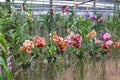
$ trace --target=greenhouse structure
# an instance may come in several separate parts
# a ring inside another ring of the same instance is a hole
[[[0,0],[0,80],[120,80],[120,22],[120,0]]]

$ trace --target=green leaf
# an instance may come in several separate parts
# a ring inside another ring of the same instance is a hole
[[[6,51],[7,49],[7,44],[1,32],[0,35],[0,41],[1,45],[5,48]]]
[[[24,32],[24,27],[27,26],[27,23],[22,24],[24,25],[18,27],[16,32],[20,33],[21,34],[25,33]]]
[[[0,73],[0,80],[4,80],[1,72]]]
[[[0,64],[2,67],[5,73],[5,74],[9,80],[14,80],[12,74],[9,70],[6,64],[4,59],[0,56],[1,63]]]

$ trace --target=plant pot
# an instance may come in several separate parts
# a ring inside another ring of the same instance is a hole
[[[58,55],[62,55],[64,51],[57,50],[56,52]]]
[[[76,54],[76,56],[78,59],[82,59],[84,57],[83,54],[84,53],[80,54]]]
[[[47,59],[48,63],[55,63],[57,59],[56,57],[48,57]]]
[[[21,65],[23,69],[27,69],[30,68],[31,64],[31,62],[28,62],[24,63]]]

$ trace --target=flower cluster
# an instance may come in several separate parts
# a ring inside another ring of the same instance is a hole
[[[20,47],[20,50],[24,52],[31,53],[33,48],[34,48],[34,45],[38,48],[43,47],[47,44],[46,43],[45,38],[36,36],[33,38],[33,41],[27,40],[26,39],[23,43],[23,46]],[[34,43],[33,42],[34,40]]]
[[[101,36],[103,41],[105,41],[102,46],[102,48],[108,50],[110,45],[111,47],[113,43],[111,36],[112,35],[107,32],[102,32]]]
[[[83,16],[83,18],[88,18],[90,16],[88,12],[86,12]]]
[[[20,50],[24,52],[31,53],[32,52],[31,49],[35,47],[34,46],[33,42],[29,40],[26,40],[23,42],[23,46],[20,47]]]
[[[107,46],[111,46],[113,43],[113,41],[111,40],[107,40],[109,41],[106,41],[105,45]]]
[[[65,5],[64,5],[60,7],[63,13],[64,13],[68,14],[69,10],[69,7]]]
[[[92,21],[97,20],[97,16],[93,14],[89,16],[91,17],[90,18]]]
[[[97,31],[93,30],[91,32],[86,35],[88,39],[91,39],[96,37],[96,32]]]
[[[107,40],[111,40],[111,35],[107,32],[102,32],[102,36],[101,34],[102,38],[102,40],[109,41]]]
[[[94,38],[95,44],[100,44],[101,40],[98,40],[100,39],[96,37]]]
[[[101,23],[104,22],[104,17],[102,15],[99,19],[97,16],[98,15],[93,14],[91,16],[90,14],[90,19],[93,21],[97,21]]]
[[[70,31],[70,34],[65,38],[67,39],[61,38],[63,37],[58,36],[56,32],[53,33],[50,39],[54,40],[53,41],[58,47],[60,51],[65,51],[67,48],[67,46],[72,46],[76,48],[81,48],[82,40],[82,36],[79,34],[77,33],[76,35],[74,32]],[[107,51],[109,51],[109,47],[112,46],[115,48],[119,47],[120,46],[120,42],[113,42],[112,39],[111,34],[107,32],[102,32],[101,34],[101,38],[100,40],[97,36],[97,34],[94,28],[93,30],[86,35],[87,38],[94,41],[94,42],[98,47],[103,49]],[[36,35],[33,39],[33,41],[27,40],[26,39],[23,43],[23,46],[20,47],[20,50],[25,52],[30,53],[32,52],[32,47],[33,49],[35,44],[36,48],[45,47],[46,43],[45,38],[37,36]]]
[[[12,71],[13,67],[12,66],[12,56],[8,56],[7,59],[7,65],[10,71]]]
[[[44,47],[46,44],[45,38],[41,37],[35,36],[33,40],[35,45],[36,45],[37,48],[42,47]]]
[[[114,42],[113,46],[115,47],[113,48],[116,48],[120,46],[120,42]]]
[[[53,39],[54,43],[58,45],[59,49],[62,51],[66,50],[66,45],[65,40],[61,37],[56,34],[58,33],[54,33],[53,35]]]
[[[82,36],[81,38],[80,34],[75,34],[74,32],[70,32],[70,34],[66,37],[68,38],[64,39],[61,37],[56,34],[58,33],[54,33],[53,35],[53,39],[54,43],[58,45],[59,49],[62,51],[66,50],[66,47],[69,46],[74,46],[76,48],[80,48],[81,46],[82,40]]]
[[[113,42],[112,39],[111,34],[107,32],[102,32],[101,37],[101,41],[98,37],[97,39],[96,32],[97,31],[93,30],[91,32],[87,34],[87,38],[90,39],[94,39],[95,43],[96,44],[100,46],[102,47],[100,48],[102,48],[107,51],[111,51],[109,49],[110,46],[114,46],[112,47],[116,48],[120,46],[120,42]],[[101,45],[101,44],[102,44],[103,45]]]
[[[102,48],[108,51],[110,51],[109,48],[111,45],[112,47],[113,42],[114,41],[110,40],[108,41],[107,41],[102,44]]]
[[[7,47],[7,53],[6,58],[6,62],[5,62],[9,70],[12,72],[13,68],[13,63],[12,65],[13,61],[12,63],[12,57],[13,57],[10,53],[10,47]],[[0,44],[0,49],[3,50],[5,50],[5,48],[1,45]],[[0,65],[0,72],[4,73],[3,72],[2,67]],[[0,55],[1,56],[2,56],[1,52]],[[1,59],[1,61],[2,61],[2,60]]]
[[[100,17],[98,20],[98,22],[102,23],[104,21],[104,17]]]
[[[67,35],[66,44],[71,46],[71,45],[75,47],[76,48],[80,48],[81,46],[82,40],[82,36],[81,38],[80,34],[76,34],[73,32],[72,31],[68,37]]]

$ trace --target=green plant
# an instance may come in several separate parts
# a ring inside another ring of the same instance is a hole
[[[6,56],[8,55],[8,48],[7,50],[8,45],[7,45],[6,41],[3,36],[1,32],[0,34],[0,44],[2,47],[1,51],[0,49],[1,54],[0,59],[1,60],[0,63],[1,70],[2,68],[4,72],[5,70],[5,76],[6,76],[8,80],[14,80],[13,76],[9,69],[8,69],[6,60],[7,60]],[[4,80],[2,73],[0,71],[0,79],[3,80]]]

